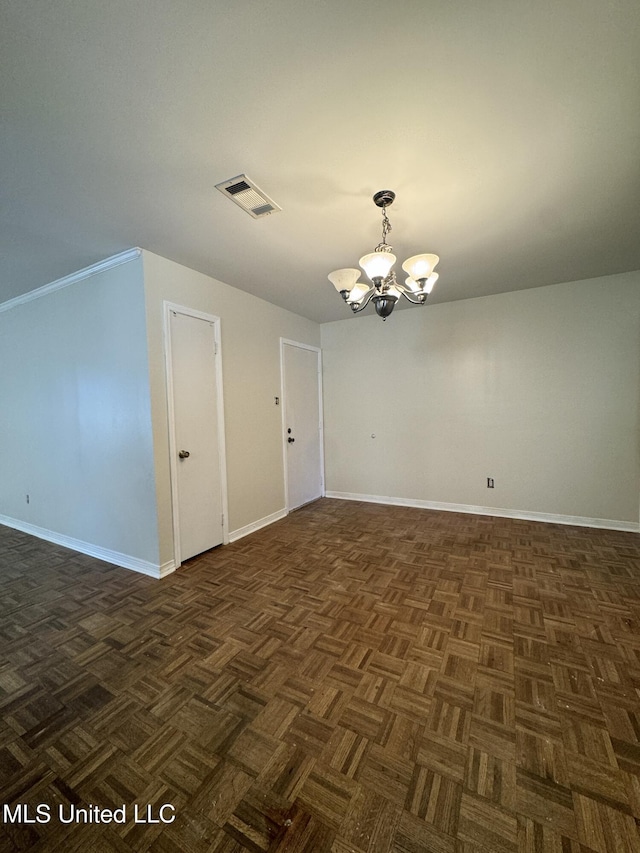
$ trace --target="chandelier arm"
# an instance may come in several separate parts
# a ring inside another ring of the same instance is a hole
[[[361,304],[355,303],[351,303],[350,306],[355,314],[365,309],[373,296],[377,291],[375,287],[372,287],[367,293],[364,298]]]
[[[424,293],[422,298],[413,299],[411,295],[410,296],[408,291],[404,289],[401,285],[396,285],[396,287],[399,291],[407,300],[413,304],[421,305],[426,302],[426,296]]]

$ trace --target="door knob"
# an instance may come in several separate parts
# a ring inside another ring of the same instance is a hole
[[[292,443],[296,441],[295,440],[293,437],[289,436],[288,439],[288,443]]]
[[[190,452],[185,450],[181,450],[178,455],[180,459],[185,459],[189,457],[190,456]]]

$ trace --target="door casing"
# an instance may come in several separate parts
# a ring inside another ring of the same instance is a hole
[[[227,479],[226,470],[226,451],[224,423],[223,379],[220,322],[220,317],[166,301],[163,304],[164,324],[164,338],[169,450],[174,551],[175,568],[181,566],[180,529],[178,489],[178,451],[175,432],[174,386],[172,361],[170,316],[174,312],[206,321],[212,324],[214,331],[214,340],[216,348],[215,368],[216,374],[216,405],[220,480],[223,520],[222,526],[223,534],[223,544],[229,544]]]
[[[324,496],[325,492],[323,412],[322,365],[321,348],[287,339],[280,338],[280,347],[281,389],[281,398],[282,440],[284,473],[285,507],[287,513],[291,511],[289,491],[289,479],[286,424],[287,404],[287,395],[285,371],[285,346],[295,347],[301,349],[311,351],[317,354],[317,363],[319,422],[318,434],[320,467],[320,496]]]

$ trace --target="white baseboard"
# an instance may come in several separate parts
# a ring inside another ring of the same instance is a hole
[[[286,517],[288,511],[284,508],[278,511],[240,528],[229,533],[229,542],[231,543],[236,541],[243,537]]]
[[[176,571],[177,566],[174,559],[167,561],[159,566],[158,577],[161,579]]]
[[[141,573],[156,579],[164,577],[174,571],[176,567],[172,560],[159,565],[73,538],[0,514],[0,524],[66,548],[101,560],[114,565]]]
[[[640,523],[588,517],[560,515],[535,512],[525,512],[493,507],[466,505],[400,498],[385,496],[368,495],[333,491],[327,491],[325,496],[329,498],[376,503],[380,504],[411,507],[434,510],[474,514],[567,525],[598,528],[636,533],[640,533]]]

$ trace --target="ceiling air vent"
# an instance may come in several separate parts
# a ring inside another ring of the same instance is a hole
[[[254,218],[260,218],[266,216],[275,211],[281,211],[280,207],[261,190],[245,175],[240,175],[216,185],[219,190]]]

